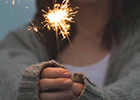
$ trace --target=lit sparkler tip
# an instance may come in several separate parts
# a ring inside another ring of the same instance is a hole
[[[63,0],[61,4],[57,3],[56,4],[56,0],[55,1],[55,3],[53,9],[49,9],[51,8],[47,7],[48,8],[48,12],[46,12],[46,11],[42,9],[42,10],[44,13],[43,15],[45,20],[42,22],[40,23],[44,25],[44,27],[42,28],[47,27],[49,30],[52,29],[56,32],[56,35],[61,34],[63,37],[64,40],[66,37],[69,41],[70,43],[70,41],[69,37],[70,33],[69,31],[71,26],[70,27],[70,23],[74,23],[75,22],[73,16],[74,18],[75,14],[79,11],[77,11],[78,7],[74,8],[74,9],[70,7],[69,2],[69,0]],[[59,30],[59,34],[58,32]]]

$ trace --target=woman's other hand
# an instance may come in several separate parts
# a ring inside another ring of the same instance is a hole
[[[82,84],[78,83],[73,83],[73,81],[71,79],[71,74],[68,70],[61,68],[56,68],[49,67],[45,68],[42,72],[40,76],[41,78],[39,83],[40,95],[40,99],[43,100],[76,100],[77,98],[80,94],[84,86]]]

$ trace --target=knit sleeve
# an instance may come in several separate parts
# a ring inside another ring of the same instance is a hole
[[[84,74],[80,73],[76,73],[74,74],[75,80],[75,82],[83,83],[85,86],[83,90],[77,100],[140,100],[140,61],[139,63],[140,58],[140,54],[137,54],[134,58],[131,64],[131,66],[129,62],[129,65],[126,65],[127,69],[130,66],[132,67],[128,69],[130,70],[126,72],[128,73],[122,77],[119,78],[114,82],[102,88],[97,87],[97,86],[88,79]]]
[[[64,69],[66,68],[62,65],[58,63],[53,60],[50,61],[46,62],[44,62],[37,64],[31,66],[25,70],[23,75],[22,78],[19,89],[19,92],[17,100],[39,100],[39,90],[38,83],[39,85],[40,74],[44,68],[49,67],[50,67],[64,68]]]
[[[105,92],[104,94],[101,89],[97,87],[97,85],[90,81],[89,78],[88,78],[82,73],[74,73],[72,77],[74,79],[72,79],[74,82],[83,84],[84,86],[83,91],[82,89],[80,96],[76,99],[79,100],[110,100],[107,96],[106,94],[105,96]]]
[[[11,32],[10,33],[5,39],[0,42],[0,100],[16,100],[18,87],[19,87],[19,83],[25,69],[33,64],[37,63],[44,59],[45,53],[43,55],[42,53],[46,49],[43,49],[41,45],[37,39],[36,38],[34,34],[35,33],[28,32],[27,27],[21,27],[15,31]]]
[[[72,77],[73,82],[84,84],[84,88],[81,93],[77,100],[139,100],[140,98],[140,90],[139,92],[140,86],[140,80],[139,76],[140,76],[139,70],[140,72],[140,67],[136,67],[138,68],[132,70],[129,74],[122,78],[121,78],[115,82],[108,85],[103,88],[100,88],[98,87],[92,82],[82,73],[74,73]],[[18,100],[40,100],[39,97],[39,90],[38,86],[39,80],[39,76],[42,70],[47,67],[49,66],[56,67],[60,67],[64,68],[64,66],[59,64],[54,61],[48,61],[50,62],[45,62],[38,64],[33,65],[25,70],[24,74],[23,75],[19,90]]]
[[[44,62],[37,64],[33,65],[29,67],[25,70],[23,75],[22,78],[19,89],[19,92],[17,100],[40,100],[39,97],[39,90],[38,83],[39,85],[40,74],[44,68],[49,67],[57,67],[64,68],[66,67],[58,63],[53,60],[52,61]],[[102,100],[102,98],[106,98],[98,88],[95,84],[91,83],[89,79],[82,73],[76,73],[74,74],[73,74],[72,78],[73,82],[75,82],[80,83],[85,85],[85,87],[82,92],[81,95],[82,96],[79,96],[78,100]],[[105,99],[103,100],[107,100],[109,99]]]

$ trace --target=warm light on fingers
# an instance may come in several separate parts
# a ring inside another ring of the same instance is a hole
[[[84,87],[84,85],[80,83],[73,83],[73,85],[71,89],[76,96],[79,96],[81,93]]]

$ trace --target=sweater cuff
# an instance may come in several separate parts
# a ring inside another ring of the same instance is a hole
[[[58,63],[53,60],[46,62],[41,62],[43,63],[33,65],[29,67],[24,71],[21,82],[19,88],[19,90],[17,100],[39,100],[39,90],[38,83],[39,85],[40,74],[44,68],[49,67],[57,67],[64,68],[64,69],[66,68],[62,65]]]
[[[78,100],[109,100],[109,98],[105,97],[107,96],[103,94],[100,88],[99,88],[93,83],[82,73],[74,73],[73,76],[72,80],[75,82],[80,83],[82,83],[84,85],[84,89],[82,91],[80,95],[77,99]]]

